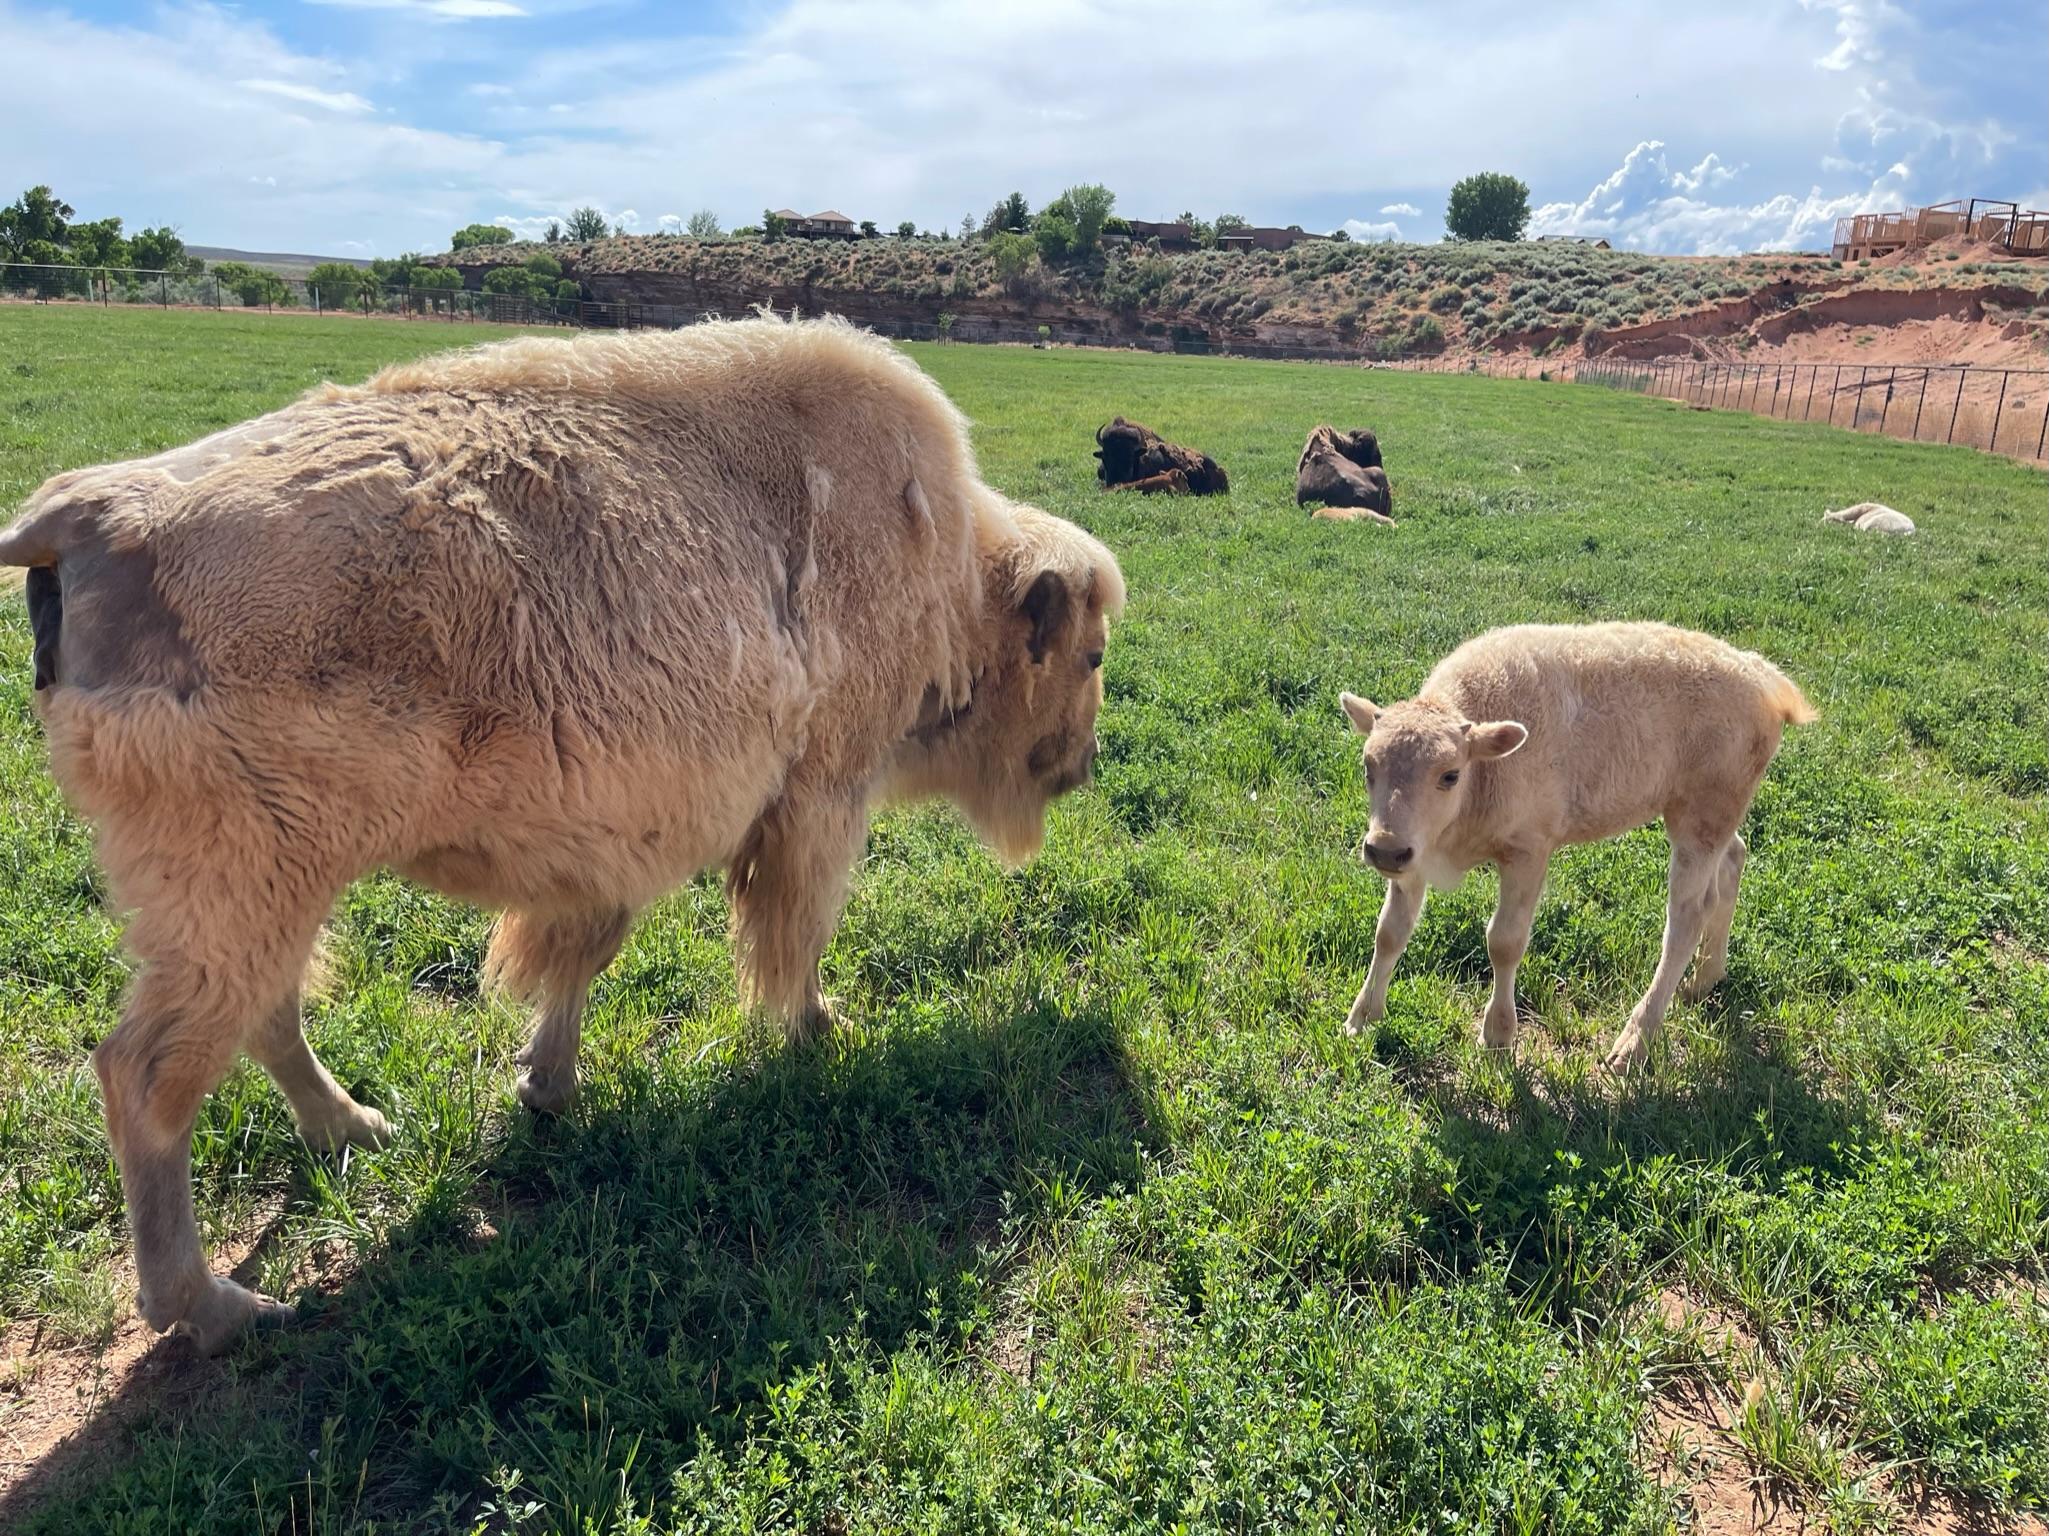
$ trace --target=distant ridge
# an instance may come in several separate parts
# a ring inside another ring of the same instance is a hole
[[[288,253],[256,252],[228,248],[186,245],[187,254],[201,258],[210,264],[220,261],[234,261],[269,270],[287,278],[302,278],[314,267],[326,262],[338,262],[357,267],[368,267],[369,261],[356,258]]]

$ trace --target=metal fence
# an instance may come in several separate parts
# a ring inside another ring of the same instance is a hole
[[[1594,358],[1565,366],[1564,375],[1574,380],[1717,408],[1737,409],[1785,420],[1813,421],[1920,442],[1957,443],[2031,460],[2042,460],[2049,445],[2049,370],[1982,367],[1962,364],[1749,363],[1680,359],[1629,361]]]

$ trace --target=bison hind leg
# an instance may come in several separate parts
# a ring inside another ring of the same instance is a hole
[[[533,1033],[515,1059],[521,1068],[516,1091],[521,1102],[537,1113],[561,1114],[572,1105],[577,1091],[576,1060],[580,1044],[581,1022],[590,982],[614,959],[631,926],[633,915],[625,906],[601,906],[583,909],[553,910],[516,909],[503,914],[494,930],[483,971],[488,987],[536,1004]]]

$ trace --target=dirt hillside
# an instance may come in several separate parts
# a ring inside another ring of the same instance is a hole
[[[1149,342],[1161,348],[1301,351],[1355,357],[1503,354],[1880,362],[1966,361],[2009,366],[2049,365],[2049,263],[1991,259],[1983,250],[1940,247],[1849,265],[1812,253],[1686,259],[1545,243],[1406,245],[1311,241],[1284,252],[1209,250],[1171,254],[1125,240],[1086,262],[1048,266],[1033,257],[1023,270],[1001,275],[988,242],[882,238],[848,243],[654,235],[560,244],[473,248],[442,258],[476,287],[492,267],[547,252],[590,298],[739,313],[754,304],[843,313],[864,323],[935,324],[944,314],[960,339],[1026,339],[1044,324],[1059,341]]]

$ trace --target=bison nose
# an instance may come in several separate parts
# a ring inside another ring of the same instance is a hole
[[[1412,846],[1395,846],[1391,842],[1378,843],[1369,838],[1364,849],[1367,861],[1383,873],[1396,873],[1406,868],[1413,861],[1414,851]]]

